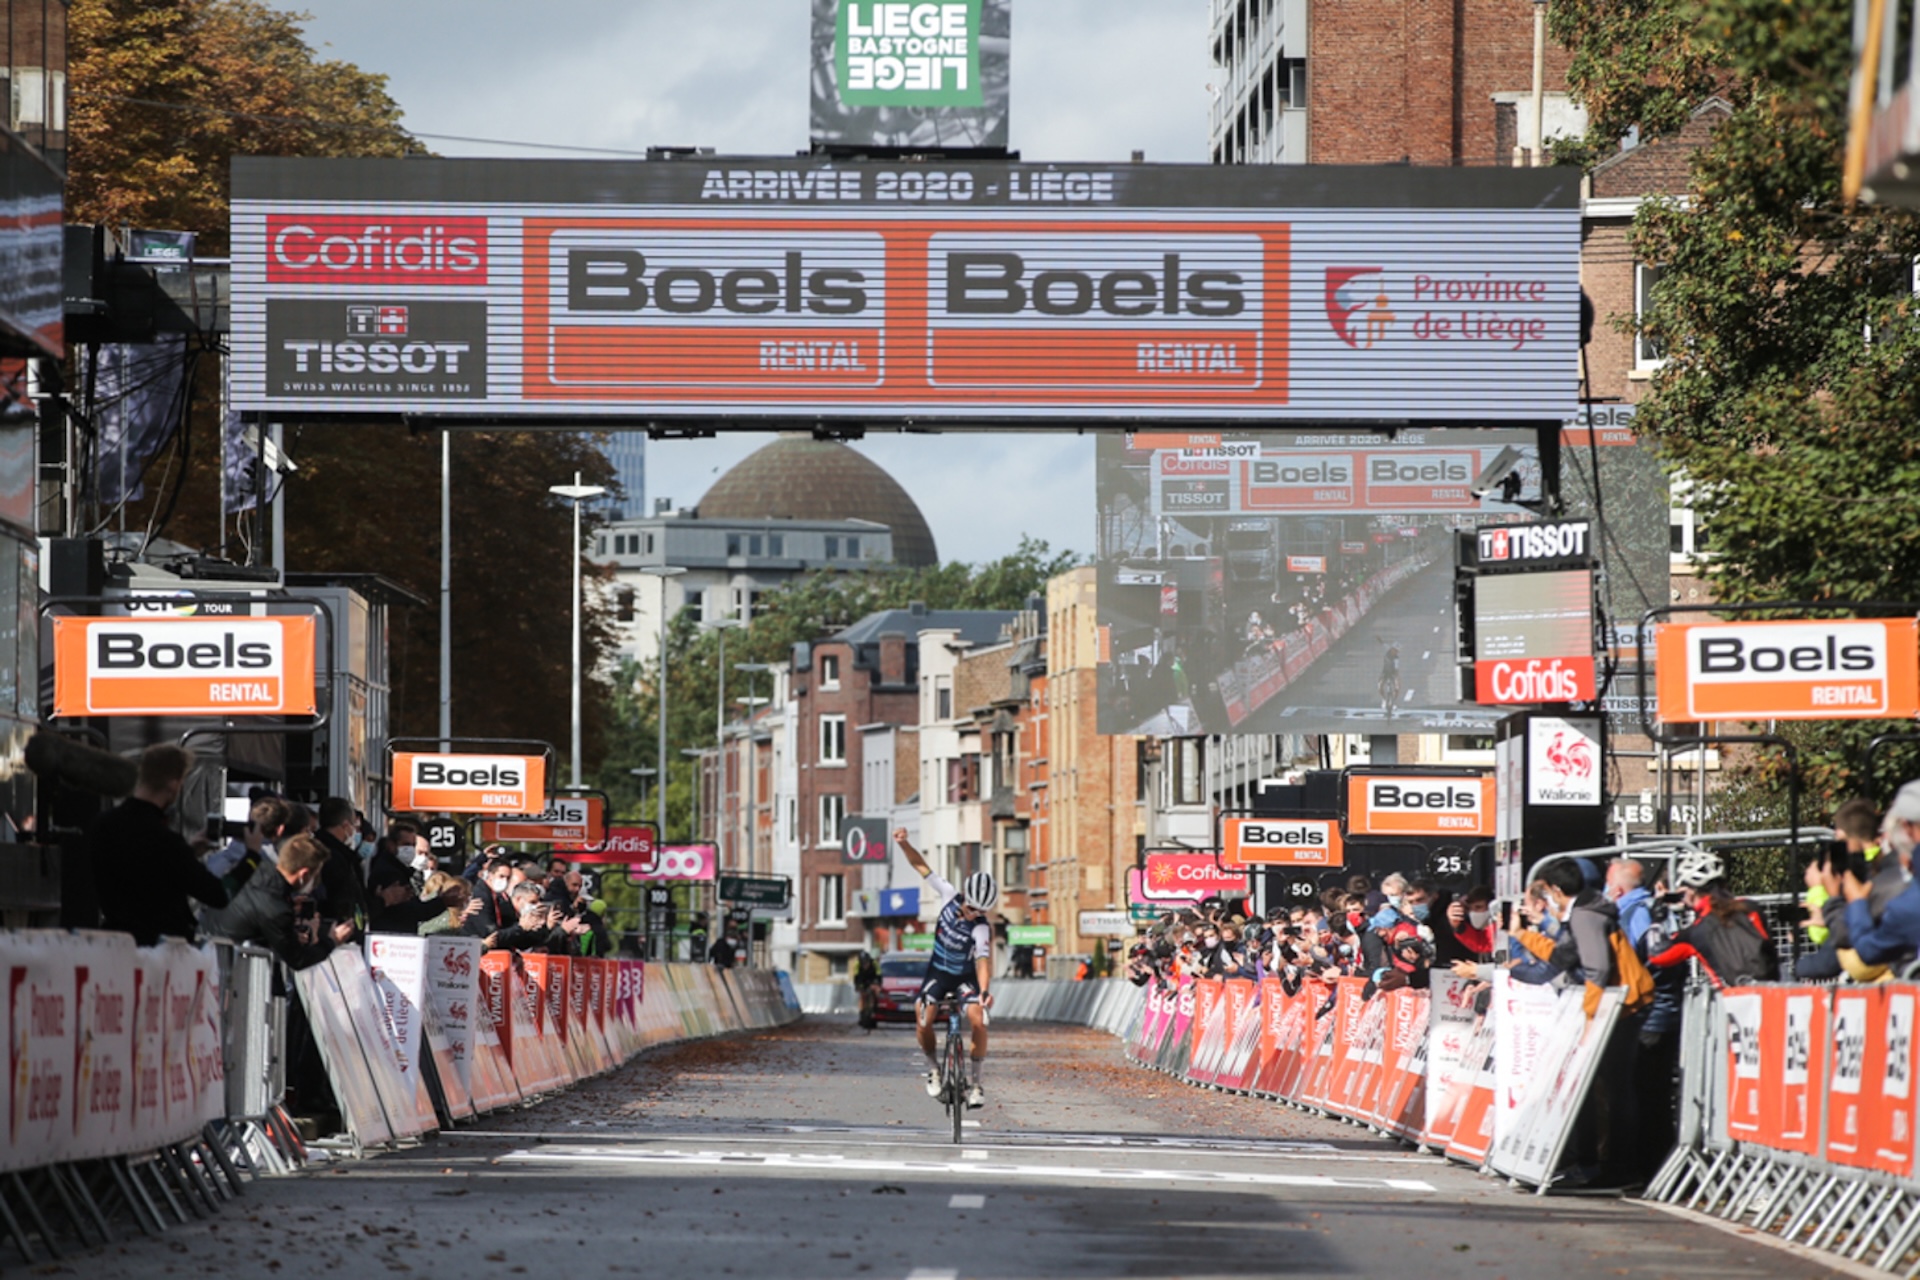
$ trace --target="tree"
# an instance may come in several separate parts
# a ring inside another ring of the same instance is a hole
[[[1731,602],[1920,600],[1920,526],[1903,499],[1920,490],[1920,440],[1911,429],[1920,405],[1920,343],[1909,271],[1920,246],[1920,225],[1905,211],[1846,207],[1840,198],[1852,8],[1842,0],[1557,0],[1548,12],[1556,36],[1572,50],[1571,84],[1591,115],[1585,156],[1607,155],[1631,129],[1644,138],[1675,130],[1707,93],[1718,92],[1734,110],[1694,160],[1687,201],[1651,201],[1635,220],[1635,256],[1665,267],[1642,324],[1669,354],[1637,419],[1692,486],[1690,501],[1713,543],[1705,571],[1719,599]],[[1861,785],[1862,746],[1882,725],[1796,726],[1793,735],[1805,753],[1811,810]],[[1906,775],[1884,760],[1877,772],[1883,781]],[[1770,752],[1757,767],[1779,768]]]
[[[71,115],[68,204],[76,220],[194,230],[204,255],[226,250],[231,155],[406,157],[424,150],[404,129],[384,77],[317,56],[301,37],[301,17],[250,0],[74,0],[70,17]],[[546,491],[579,471],[589,483],[610,484],[611,471],[592,438],[569,432],[461,434],[454,442],[454,727],[463,736],[543,738],[563,747],[570,734],[571,506]],[[289,451],[300,467],[287,481],[289,569],[382,574],[431,603],[395,613],[391,641],[395,735],[422,736],[438,731],[439,439],[389,419],[351,426],[290,423]],[[200,376],[188,425],[149,471],[146,498],[130,505],[127,525],[210,550],[220,543],[218,379],[209,368]],[[588,616],[584,667],[597,671],[611,638],[609,619],[597,607]],[[606,700],[595,692],[586,698],[589,753],[597,749],[596,713]]]
[[[931,609],[1020,610],[1034,597],[1044,598],[1048,581],[1082,562],[1073,552],[1053,553],[1046,542],[1023,536],[1015,552],[981,566],[956,563],[918,569],[878,568],[856,573],[814,571],[760,598],[760,614],[725,638],[726,663],[767,663],[785,668],[796,644],[825,637],[876,611],[905,607],[917,600]],[[694,805],[695,766],[677,751],[713,745],[719,684],[720,636],[682,612],[669,623],[666,651],[668,690],[668,772],[652,780],[667,785],[668,831],[683,835],[691,830]],[[659,767],[657,742],[659,665],[628,663],[615,678],[604,716],[609,746],[595,783],[612,797],[616,812],[650,820],[656,809],[650,788],[643,814],[639,781],[629,772],[635,767]],[[748,694],[745,675],[728,671],[728,690]],[[756,676],[764,693],[768,677]]]
[[[218,257],[226,251],[230,159],[235,155],[314,156],[405,156],[425,151],[400,125],[401,109],[386,92],[386,76],[367,73],[349,63],[320,59],[301,37],[301,16],[248,0],[73,0],[69,21],[70,117],[68,208],[73,220],[101,224],[190,229],[199,233],[202,253]]]

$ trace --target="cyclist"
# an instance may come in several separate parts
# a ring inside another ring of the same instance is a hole
[[[1401,652],[1398,644],[1389,644],[1385,652],[1378,687],[1383,703],[1383,710],[1391,712],[1397,699],[1400,689],[1400,668]]]
[[[852,981],[859,997],[859,1025],[870,1033],[876,1023],[875,1002],[880,979],[872,954],[863,951],[858,955]]]
[[[909,862],[942,898],[935,929],[934,950],[916,1004],[917,1041],[927,1060],[926,1086],[929,1096],[939,1098],[942,1086],[933,1018],[935,1006],[947,997],[961,1000],[972,1028],[970,1075],[966,1101],[968,1108],[979,1108],[984,1102],[982,1071],[989,1041],[984,1011],[991,1008],[992,930],[987,915],[997,899],[997,885],[992,875],[981,871],[968,876],[960,890],[933,871],[920,852],[909,842],[905,828],[895,830],[894,838]]]

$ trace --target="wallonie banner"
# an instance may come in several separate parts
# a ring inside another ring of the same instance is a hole
[[[494,419],[667,418],[818,418],[994,421],[1392,419],[1478,423],[1559,420],[1572,411],[1579,320],[1577,175],[1563,170],[1165,166],[852,165],[817,159],[626,162],[240,159],[234,163],[232,403],[245,415],[421,413]]]

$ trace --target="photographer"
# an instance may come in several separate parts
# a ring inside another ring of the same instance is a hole
[[[1857,798],[1842,804],[1831,819],[1837,841],[1808,868],[1809,938],[1816,941],[1816,950],[1799,958],[1795,966],[1795,977],[1815,980],[1836,978],[1849,971],[1841,952],[1855,953],[1843,882],[1847,875],[1868,885],[1868,914],[1877,924],[1889,904],[1906,886],[1906,871],[1897,855],[1882,850],[1881,824],[1871,803]],[[1888,828],[1897,821],[1905,797],[1909,817],[1920,817],[1920,797],[1907,794],[1911,783],[1898,794],[1885,819]],[[1815,940],[1813,930],[1819,929],[1821,936]]]

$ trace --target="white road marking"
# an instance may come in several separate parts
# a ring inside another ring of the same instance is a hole
[[[1422,662],[1430,659],[1432,655],[1432,651],[1428,650],[1422,652]]]
[[[828,1173],[879,1172],[898,1174],[965,1174],[992,1173],[1011,1178],[1133,1182],[1146,1181],[1196,1182],[1225,1185],[1371,1190],[1431,1193],[1437,1190],[1428,1182],[1411,1179],[1370,1179],[1203,1170],[1115,1168],[1060,1165],[980,1164],[936,1160],[910,1161],[842,1158],[785,1153],[751,1154],[714,1151],[638,1151],[588,1146],[554,1146],[542,1149],[517,1151],[499,1158],[500,1164],[647,1164],[812,1171]]]
[[[943,1270],[928,1268],[917,1268],[908,1273],[906,1280],[957,1280],[958,1276],[957,1270]]]
[[[989,1158],[989,1152],[978,1150],[968,1150],[961,1153],[963,1159],[978,1160],[984,1160]]]
[[[985,1196],[977,1194],[970,1195],[964,1194],[956,1194],[950,1198],[949,1207],[956,1210],[975,1209],[984,1208]]]

